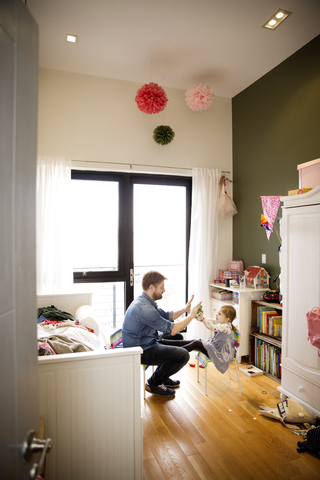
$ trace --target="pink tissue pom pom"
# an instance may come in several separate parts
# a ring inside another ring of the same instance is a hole
[[[151,83],[143,85],[137,92],[135,99],[138,107],[143,113],[152,114],[158,113],[162,111],[166,107],[168,100],[165,92],[162,87],[155,83]]]
[[[185,95],[186,102],[189,107],[194,111],[202,111],[208,108],[212,105],[214,98],[214,93],[212,89],[208,86],[200,83],[189,88]]]

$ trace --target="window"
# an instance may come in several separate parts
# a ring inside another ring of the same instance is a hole
[[[75,232],[73,258],[74,282],[78,284],[79,290],[92,291],[94,306],[102,322],[115,329],[121,327],[125,311],[132,299],[141,293],[141,280],[144,273],[152,269],[160,270],[168,279],[166,283],[166,293],[158,305],[165,310],[175,310],[182,307],[187,299],[187,259],[189,240],[191,201],[191,178],[163,176],[72,171],[72,208],[73,212],[71,231]]]

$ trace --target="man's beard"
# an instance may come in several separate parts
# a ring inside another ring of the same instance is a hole
[[[161,293],[156,293],[156,291],[153,295],[153,300],[156,301],[162,299],[163,294]]]

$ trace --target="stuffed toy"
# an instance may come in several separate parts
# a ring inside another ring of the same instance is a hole
[[[78,308],[75,314],[76,323],[85,327],[97,336],[99,335],[100,331],[99,324],[93,307],[89,305],[83,305]]]
[[[276,408],[269,408],[264,406],[260,406],[259,415],[265,416],[281,421],[282,424],[288,428],[295,428],[299,429],[299,424],[316,425],[316,416],[309,412],[304,407],[294,400],[288,398],[286,401],[286,406],[285,411],[283,417],[280,413],[281,409],[278,407],[283,404],[283,402],[279,404]],[[288,426],[285,424],[287,423],[291,424]],[[293,424],[298,424],[294,426]]]

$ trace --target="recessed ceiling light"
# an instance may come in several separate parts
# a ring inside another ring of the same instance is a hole
[[[66,41],[73,43],[76,43],[77,41],[77,37],[78,36],[74,35],[67,34],[66,37]]]
[[[276,28],[279,24],[289,16],[292,12],[287,11],[280,9],[272,16],[269,19],[263,26],[265,28],[272,29],[272,30]]]

